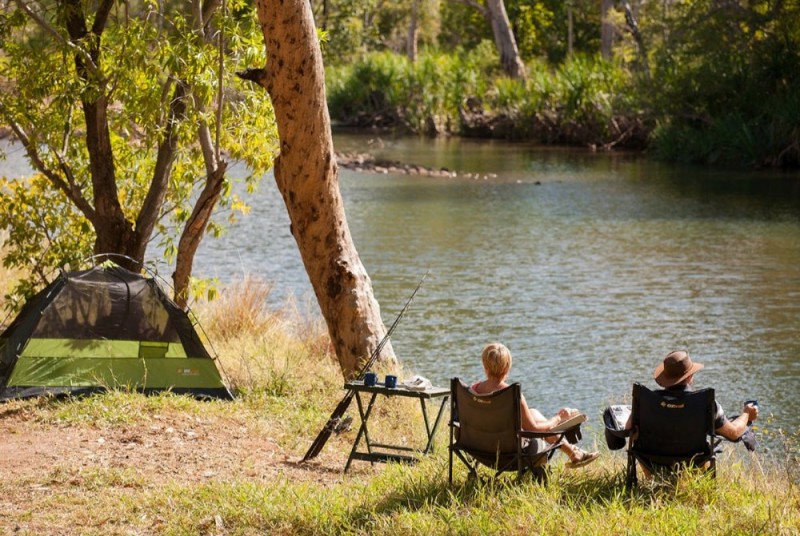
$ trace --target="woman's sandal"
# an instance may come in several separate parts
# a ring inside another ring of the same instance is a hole
[[[584,466],[596,460],[599,456],[599,452],[586,452],[578,447],[574,447],[574,452],[569,462],[565,463],[565,467],[570,468],[576,468]]]

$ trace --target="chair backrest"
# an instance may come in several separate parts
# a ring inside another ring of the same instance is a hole
[[[636,383],[633,388],[632,413],[632,429],[638,432],[634,445],[636,452],[658,456],[684,457],[688,459],[697,454],[709,454],[712,448],[714,431],[715,394],[713,389],[708,388],[696,391],[678,391],[666,390],[652,391],[643,385]]]
[[[452,378],[451,383],[451,392],[453,403],[453,419],[460,425],[456,443],[459,447],[487,452],[516,453],[518,441],[517,434],[521,429],[520,420],[520,408],[521,392],[519,383],[515,383],[506,388],[487,395],[475,395],[465,383],[458,378]]]

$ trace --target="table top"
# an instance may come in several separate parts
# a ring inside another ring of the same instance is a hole
[[[359,392],[376,393],[388,396],[397,396],[432,399],[433,398],[447,396],[450,394],[450,389],[446,388],[433,386],[423,391],[417,391],[405,388],[402,384],[398,384],[397,387],[391,388],[386,387],[381,381],[373,386],[365,386],[363,380],[354,380],[345,383],[344,388],[350,390]]]

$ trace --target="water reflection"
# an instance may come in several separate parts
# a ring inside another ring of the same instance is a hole
[[[512,379],[522,382],[527,399],[548,413],[568,401],[597,415],[607,402],[624,400],[633,380],[649,382],[655,364],[671,349],[686,348],[707,367],[697,378],[698,386],[714,385],[727,412],[738,412],[743,399],[759,398],[763,414],[774,412],[777,426],[800,428],[800,225],[800,177],[773,173],[747,173],[666,166],[624,154],[608,154],[464,140],[371,140],[357,136],[338,136],[338,149],[358,152],[368,147],[377,157],[451,169],[493,177],[444,179],[341,172],[341,186],[352,234],[372,281],[387,325],[392,322],[422,274],[432,272],[396,332],[393,344],[398,355],[409,368],[442,384],[455,375],[474,380],[482,374],[478,354],[485,343],[495,339],[507,343],[515,357]],[[251,203],[253,208],[222,240],[205,240],[197,257],[196,275],[232,280],[250,272],[276,284],[275,300],[289,293],[307,297],[311,291],[289,228],[288,218],[271,177],[267,177]]]

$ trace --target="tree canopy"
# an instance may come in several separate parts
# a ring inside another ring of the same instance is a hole
[[[20,283],[19,291],[30,290],[53,267],[74,263],[94,253],[119,253],[141,265],[148,247],[161,250],[176,265],[173,277],[177,300],[185,303],[194,252],[207,229],[218,235],[225,221],[211,215],[218,203],[229,212],[247,209],[226,178],[227,159],[246,162],[250,172],[246,179],[251,188],[271,164],[277,137],[271,108],[265,95],[234,77],[236,67],[253,62],[262,49],[255,14],[241,1],[177,3],[151,1],[128,3],[106,0],[89,4],[77,0],[13,1],[0,13],[0,122],[10,126],[24,146],[36,175],[25,180],[3,179],[0,200],[5,208],[0,217],[0,229],[6,229],[4,265],[29,269],[31,276]]]

